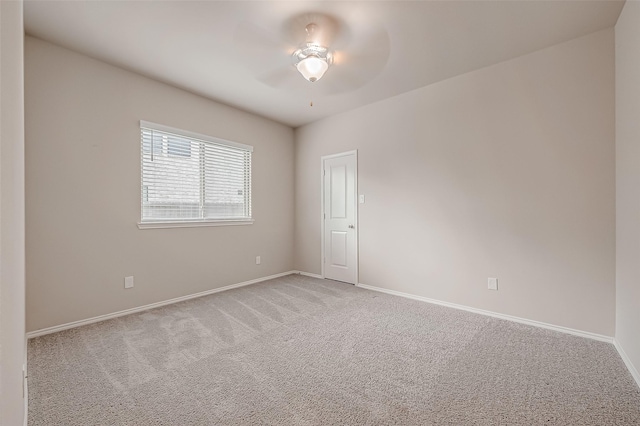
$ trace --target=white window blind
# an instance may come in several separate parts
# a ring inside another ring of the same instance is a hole
[[[142,177],[141,200],[142,206],[141,223],[158,222],[175,222],[242,221],[251,219],[251,163],[252,147],[147,122],[141,121],[141,163]]]

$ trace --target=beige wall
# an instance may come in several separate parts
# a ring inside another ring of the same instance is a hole
[[[0,424],[10,426],[18,426],[23,424],[25,407],[22,366],[25,361],[25,242],[24,195],[24,110],[23,79],[23,6],[21,1],[0,1]]]
[[[27,330],[32,331],[292,270],[294,206],[293,197],[294,150],[292,129],[72,52],[28,36],[25,55],[27,251]],[[139,230],[136,225],[140,215],[140,133],[138,121],[142,119],[242,143],[253,145],[253,207],[255,225],[172,229]],[[135,276],[135,288],[128,290],[123,289],[123,278],[129,275]],[[255,255],[262,255],[262,265],[255,265]]]
[[[627,1],[615,28],[616,46],[616,224],[616,256],[617,260],[616,277],[616,339],[634,365],[637,380],[639,380],[640,360],[640,165],[640,2]]]
[[[367,196],[359,211],[360,283],[610,336],[614,336],[615,237],[614,104],[614,33],[609,29],[417,90],[299,128],[296,132],[296,269],[320,274],[320,156],[349,150],[358,149],[359,193]],[[499,292],[486,290],[489,276],[499,277]]]

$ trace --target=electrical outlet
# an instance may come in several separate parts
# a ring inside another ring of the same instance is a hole
[[[256,256],[256,265],[260,265],[261,263],[261,256]]]
[[[133,276],[129,276],[124,278],[124,288],[126,289],[133,288],[134,286],[134,278]]]
[[[498,279],[496,278],[489,277],[488,280],[488,289],[491,290],[498,290]]]

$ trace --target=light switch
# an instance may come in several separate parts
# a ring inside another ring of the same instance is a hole
[[[499,279],[490,277],[489,279],[488,277],[488,289],[491,290],[498,290],[498,280]]]
[[[359,195],[359,202],[360,204],[364,204],[365,202],[365,195]]]

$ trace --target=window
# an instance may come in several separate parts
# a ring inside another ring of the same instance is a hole
[[[142,208],[140,228],[237,224],[252,224],[251,211],[251,158],[253,147],[167,127],[149,122],[141,121],[141,204]]]

